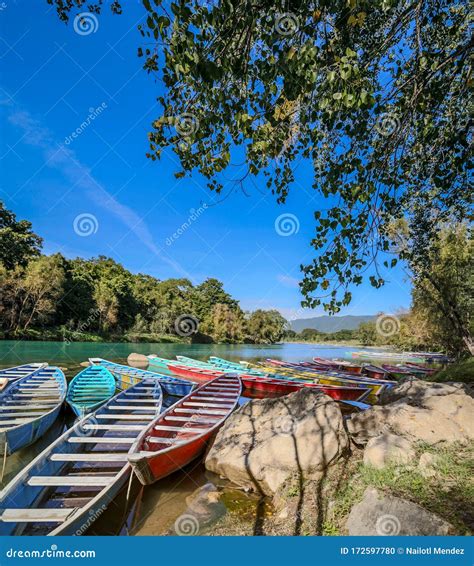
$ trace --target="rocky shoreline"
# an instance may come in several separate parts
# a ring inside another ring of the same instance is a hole
[[[472,534],[474,521],[472,506],[474,487],[472,478],[474,443],[474,399],[469,384],[443,384],[407,379],[381,397],[381,404],[347,418],[343,417],[338,404],[324,394],[306,389],[275,399],[253,400],[242,406],[227,420],[207,452],[205,463],[206,469],[238,488],[260,497],[261,503],[253,517],[244,518],[237,512],[226,512],[221,500],[223,488],[210,483],[190,497],[189,513],[203,535],[261,535],[425,535]]]

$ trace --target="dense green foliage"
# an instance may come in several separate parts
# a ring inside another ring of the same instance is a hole
[[[5,208],[3,202],[0,200],[0,266],[11,269],[18,265],[24,266],[30,258],[39,255],[42,239],[32,231],[31,223],[25,220],[17,221],[15,214]]]
[[[25,221],[16,222],[13,214],[1,206],[1,212],[8,225],[7,232],[8,242],[15,242],[18,234],[19,245],[3,246],[4,255],[0,264],[0,332],[9,337],[54,338],[62,337],[68,340],[90,340],[99,338],[160,340],[187,339],[222,342],[275,342],[282,338],[287,321],[276,311],[257,311],[253,313],[244,313],[236,300],[224,290],[222,282],[210,277],[199,285],[194,285],[187,279],[170,279],[162,281],[145,274],[133,274],[111,258],[102,256],[88,260],[79,258],[67,259],[60,254],[39,257],[41,239],[31,232],[31,224]]]
[[[182,168],[178,177],[197,170],[208,179],[210,189],[221,191],[233,164],[245,161],[246,168],[235,180],[236,185],[251,176],[265,182],[280,203],[285,201],[293,183],[295,166],[303,159],[314,166],[313,187],[326,202],[315,212],[316,232],[311,244],[315,250],[315,260],[302,267],[304,304],[311,307],[322,303],[333,313],[351,301],[350,285],[360,285],[366,276],[376,288],[384,283],[386,275],[380,271],[380,261],[393,268],[398,259],[385,260],[393,243],[389,227],[393,219],[405,217],[417,255],[423,256],[441,221],[467,218],[471,195],[469,184],[472,105],[470,101],[472,41],[469,0],[308,0],[280,3],[269,0],[223,0],[218,2],[142,0],[147,13],[146,23],[138,25],[144,41],[138,52],[144,59],[144,69],[160,78],[166,90],[159,100],[163,109],[150,134],[150,157],[157,160],[168,147],[177,154]],[[83,7],[83,0],[48,0],[66,22],[71,11]],[[88,3],[88,9],[99,14],[103,0]],[[118,14],[127,4],[114,1],[111,10]]]

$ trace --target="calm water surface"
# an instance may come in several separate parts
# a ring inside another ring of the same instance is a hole
[[[293,361],[310,360],[313,356],[332,357],[351,359],[350,352],[361,348],[295,343],[272,345],[215,345],[100,343],[80,343],[19,341],[0,341],[0,369],[30,362],[47,362],[61,367],[70,381],[82,368],[81,363],[91,357],[99,357],[120,363],[126,363],[128,355],[133,352],[145,354],[153,353],[166,358],[173,358],[177,355],[185,355],[203,360],[213,355],[236,361],[242,360],[255,361],[267,358],[285,359]],[[233,501],[248,514],[257,509],[259,501],[255,496],[247,495],[226,484],[205,470],[199,461],[153,485],[143,488],[135,479],[130,487],[126,486],[114,501],[95,523],[88,534],[118,534],[157,535],[170,533],[177,518],[186,512],[190,499],[195,491],[210,481],[225,488],[226,501]],[[8,457],[2,487],[75,421],[72,413],[65,408],[54,425],[40,441]]]

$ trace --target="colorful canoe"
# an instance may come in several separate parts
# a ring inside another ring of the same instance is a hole
[[[114,395],[116,388],[115,378],[109,370],[102,366],[98,365],[94,365],[85,369],[75,376],[69,385],[66,401],[76,415],[81,417],[88,413],[93,412]]]
[[[209,440],[217,431],[238,404],[242,387],[240,379],[236,376],[221,376],[200,387],[176,403],[155,419],[139,437],[131,449],[128,459],[141,483],[145,485],[151,484],[183,467],[202,454]]]
[[[147,379],[118,394],[97,410],[78,422],[48,447],[10,482],[0,494],[0,535],[80,535],[99,517],[130,476],[131,468],[127,460],[127,453],[137,437],[161,411],[163,396],[159,381],[155,379]]]
[[[38,370],[47,366],[47,363],[32,363],[8,368],[0,370],[0,392],[2,392],[10,385],[14,382],[21,378],[32,374]]]
[[[185,396],[195,387],[195,383],[175,377],[133,367],[112,362],[99,358],[90,358],[88,362],[107,368],[116,378],[117,384],[120,389],[125,389],[140,382],[142,379],[154,379],[158,381],[166,394],[174,396]]]
[[[296,391],[302,388],[310,388],[326,394],[335,400],[342,400],[361,401],[367,397],[370,392],[369,388],[342,386],[322,385],[314,383],[292,381],[254,376],[241,375],[242,383],[246,391],[267,393],[271,396],[287,395]]]
[[[0,395],[0,454],[9,455],[33,443],[47,432],[58,416],[67,391],[67,383],[63,372],[57,367],[47,366],[39,368],[14,382],[4,391]]]

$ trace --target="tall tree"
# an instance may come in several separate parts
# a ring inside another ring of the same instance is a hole
[[[314,166],[313,188],[328,202],[315,212],[316,231],[311,243],[315,250],[315,260],[302,267],[304,306],[314,307],[322,302],[329,311],[336,312],[351,301],[350,285],[360,285],[367,275],[372,285],[379,288],[385,281],[378,264],[392,245],[387,228],[390,221],[418,208],[433,210],[426,233],[434,238],[437,224],[451,216],[465,218],[470,204],[469,173],[472,169],[470,149],[472,139],[470,89],[472,82],[470,55],[473,47],[469,0],[307,0],[280,3],[273,0],[225,0],[214,4],[197,0],[175,0],[165,6],[161,0],[143,0],[148,17],[139,28],[144,39],[138,54],[144,58],[144,68],[161,79],[166,89],[159,99],[163,109],[150,134],[150,159],[159,159],[165,149],[172,148],[182,165],[178,177],[197,170],[209,180],[210,189],[221,191],[236,157],[240,163],[244,147],[246,171],[234,181],[242,184],[247,177],[263,178],[280,203],[286,200],[294,178],[294,167],[303,157]],[[48,0],[66,22],[71,11],[82,7],[84,0]],[[88,8],[99,13],[104,2],[96,0]],[[121,13],[120,2],[114,1],[111,11]],[[411,228],[417,223],[412,211],[408,213]]]
[[[29,221],[23,220],[18,221],[15,214],[7,209],[2,201],[0,201],[0,263],[7,269],[12,269],[17,266],[26,266],[29,260],[39,255],[42,243],[42,239],[32,231],[32,225]]]
[[[287,322],[279,312],[275,310],[265,310],[259,309],[250,314],[247,323],[247,328],[250,339],[255,343],[274,343],[279,341],[284,335],[287,326]]]

